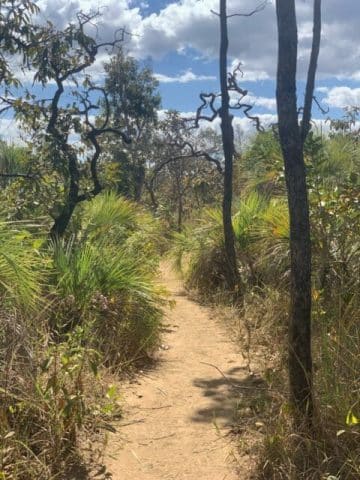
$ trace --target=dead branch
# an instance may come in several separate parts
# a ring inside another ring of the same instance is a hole
[[[40,175],[33,174],[17,173],[0,173],[0,177],[3,178],[20,178],[34,180],[40,177]]]
[[[255,9],[247,13],[239,13],[231,14],[226,16],[227,19],[235,17],[250,17],[261,11],[265,9],[266,6],[270,3],[268,0],[264,0],[263,2],[258,5]],[[217,12],[213,10],[210,10],[211,13],[219,17],[220,17],[220,13]]]
[[[220,108],[215,108],[214,104],[216,100],[220,95],[212,93],[200,93],[199,97],[202,102],[202,104],[198,107],[195,118],[195,128],[199,128],[199,122],[202,120],[212,122],[220,115]],[[211,110],[212,115],[208,116],[204,115],[203,111],[208,108]]]
[[[314,102],[317,106],[320,111],[323,115],[327,115],[329,112],[329,107],[324,108],[320,103],[316,96],[313,96],[313,100]]]
[[[235,110],[242,110],[246,117],[253,122],[254,125],[259,132],[264,131],[264,129],[261,125],[260,120],[258,116],[252,115],[250,113],[254,106],[246,103],[242,103],[242,99],[248,95],[248,91],[240,87],[237,81],[237,74],[240,73],[243,77],[243,72],[241,69],[241,63],[239,63],[232,72],[228,72],[228,90],[235,92],[239,95],[239,99],[237,101],[234,105],[230,105],[230,109]]]

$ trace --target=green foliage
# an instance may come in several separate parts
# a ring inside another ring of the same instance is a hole
[[[233,216],[233,226],[237,253],[243,278],[250,286],[265,282],[276,281],[287,273],[289,260],[288,253],[289,224],[287,206],[283,200],[276,198],[269,200],[255,192],[251,192],[240,202]],[[189,286],[198,289],[203,294],[213,295],[213,291],[224,287],[224,252],[221,209],[206,209],[196,224],[187,228],[181,233],[174,235],[175,246],[173,253],[179,266],[183,256],[187,258],[189,266],[186,276]]]
[[[3,221],[0,225],[0,292],[2,299],[3,307],[12,308],[10,307],[19,308],[24,312],[34,310],[39,306],[42,288],[41,283],[43,278],[44,270],[42,266],[39,253],[35,248],[39,243],[26,229],[26,224],[9,224]]]
[[[94,374],[98,378],[99,354],[95,351],[84,345],[84,331],[78,327],[60,343],[49,341],[46,348],[39,349],[39,339],[34,336],[28,338],[29,356],[25,358],[18,352],[13,352],[10,365],[5,366],[7,383],[1,377],[0,392],[1,403],[0,434],[2,441],[0,447],[0,470],[7,479],[27,480],[32,479],[66,478],[70,473],[71,468],[79,462],[78,443],[84,429],[100,429],[105,412],[114,412],[110,404],[114,401],[105,398],[105,394],[94,383]],[[13,335],[11,342],[18,350],[25,347],[18,342],[24,342],[24,337],[15,339]]]
[[[25,66],[29,58],[29,52],[26,46],[36,38],[36,30],[32,24],[31,17],[38,13],[39,9],[35,2],[28,0],[24,0],[21,2],[14,0],[2,0],[0,11],[0,28],[1,32],[0,41],[0,85],[4,83],[7,87],[21,84],[15,76],[8,61],[7,54],[14,55],[20,54],[20,55]]]
[[[122,245],[129,236],[135,233],[140,225],[138,219],[140,215],[140,210],[131,202],[123,198],[118,196],[113,192],[105,192],[89,203],[81,210],[81,224],[76,227],[81,237],[81,241],[88,241],[92,243],[111,245]]]
[[[118,411],[115,388],[103,386],[102,374],[105,365],[117,370],[129,369],[139,360],[149,355],[158,344],[164,301],[164,292],[155,282],[158,258],[157,247],[156,222],[138,207],[110,192],[83,205],[82,212],[83,222],[75,218],[72,227],[75,233],[70,239],[51,243],[45,241],[37,225],[26,223],[0,223],[0,292],[2,296],[2,307],[0,311],[0,402],[0,470],[8,479],[27,480],[57,478],[68,478],[70,468],[81,460],[80,441],[82,437],[108,427],[108,423]]]
[[[103,165],[103,170],[102,174],[104,183],[112,188],[116,189],[118,193],[134,200],[139,201],[142,197],[146,172],[146,167],[154,133],[154,129],[157,123],[157,115],[161,102],[161,98],[157,90],[159,85],[150,68],[146,67],[141,68],[137,61],[120,50],[104,66],[106,75],[105,86],[108,96],[108,102],[110,123],[113,128],[121,128],[133,139],[132,143],[125,149],[123,143],[119,139],[107,137],[104,141],[103,145],[106,161]]]
[[[135,129],[140,127],[145,122],[157,120],[157,111],[160,107],[161,99],[158,93],[156,92],[159,84],[153,75],[152,71],[149,67],[141,68],[136,60],[130,56],[126,56],[121,49],[104,67],[107,75],[105,81],[105,87],[109,94],[109,98],[112,108],[111,113],[117,126],[128,126]]]
[[[106,362],[119,367],[123,361],[136,360],[145,355],[157,344],[161,316],[162,292],[153,281],[157,261],[156,248],[151,232],[154,228],[153,221],[136,206],[112,193],[99,195],[93,202],[86,205],[83,211],[83,226],[78,237],[67,242],[63,241],[54,245],[54,295],[59,302],[54,310],[53,327],[62,332],[80,325],[89,329],[88,339],[95,348],[104,353]]]
[[[245,150],[240,160],[237,165],[239,179],[243,190],[249,191],[255,190],[265,196],[281,194],[279,195],[285,195],[284,171],[282,155],[276,132],[269,130],[257,134],[249,146]]]

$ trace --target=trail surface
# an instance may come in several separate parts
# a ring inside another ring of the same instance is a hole
[[[246,459],[234,461],[238,451],[230,435],[236,400],[228,381],[211,364],[217,365],[233,382],[241,381],[246,375],[243,358],[222,327],[210,314],[209,310],[188,299],[183,293],[181,284],[168,269],[164,269],[162,281],[171,292],[176,304],[174,308],[167,311],[162,349],[159,354],[159,361],[154,369],[141,374],[135,382],[125,386],[125,406],[124,425],[119,424],[118,432],[110,440],[107,466],[114,480],[238,480],[245,477],[241,472],[235,472],[243,465],[245,470]]]

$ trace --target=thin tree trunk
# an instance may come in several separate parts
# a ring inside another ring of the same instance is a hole
[[[305,93],[304,111],[302,121],[302,128],[301,132],[302,142],[304,143],[310,130],[311,113],[314,93],[316,72],[317,70],[317,64],[320,50],[321,34],[321,0],[314,0],[313,23],[313,34],[311,54],[307,77],[307,81]]]
[[[183,174],[182,161],[178,166],[175,171],[176,177],[177,200],[177,231],[180,232],[182,231],[183,213],[183,191],[182,180]]]
[[[278,113],[280,142],[284,159],[290,221],[291,282],[289,322],[289,376],[291,401],[296,413],[295,417],[296,423],[304,422],[311,425],[313,410],[312,366],[311,339],[311,251],[309,210],[306,181],[306,173],[303,152],[303,141],[302,134],[298,121],[298,116],[296,88],[297,48],[297,26],[294,0],[276,0],[278,31],[278,56],[277,89],[276,93]]]
[[[141,201],[144,187],[145,179],[145,169],[143,165],[137,165],[136,167],[134,179],[134,198],[135,202],[139,202]]]
[[[73,213],[75,209],[75,205],[65,205],[62,210],[58,217],[56,218],[50,231],[50,238],[54,240],[62,237],[64,234],[70,222]]]
[[[232,222],[233,173],[234,141],[234,132],[232,122],[232,116],[229,109],[230,100],[228,88],[227,69],[228,36],[227,19],[227,5],[226,0],[220,0],[220,56],[219,60],[220,72],[221,94],[221,130],[225,164],[224,173],[223,202],[222,208],[223,216],[223,223],[226,263],[226,279],[228,287],[231,291],[235,291],[238,286],[240,280],[237,265],[234,234]]]
[[[69,224],[76,206],[80,202],[79,191],[79,186],[80,176],[77,164],[77,159],[75,154],[69,148],[65,148],[65,152],[68,157],[68,167],[70,180],[69,183],[69,189],[65,204],[64,204],[60,213],[55,220],[50,232],[50,239],[57,239],[63,236]]]
[[[181,192],[178,199],[178,215],[177,228],[178,232],[180,232],[182,231],[183,213],[183,197]]]

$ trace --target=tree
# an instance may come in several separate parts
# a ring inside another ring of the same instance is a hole
[[[31,16],[39,11],[35,3],[29,0],[17,1],[19,0],[1,0],[0,5],[0,85],[4,84],[8,87],[12,85],[19,85],[19,82],[14,73],[11,69],[8,62],[7,56],[21,55],[23,63],[26,66],[28,59],[28,52],[29,48],[36,38],[36,29],[31,22]]]
[[[117,129],[122,129],[133,140],[125,151],[122,143],[113,136],[107,139],[106,149],[111,160],[118,163],[120,171],[120,177],[118,187],[119,192],[137,201],[141,201],[145,179],[145,166],[149,151],[154,128],[157,122],[157,113],[161,103],[161,97],[157,92],[158,82],[153,75],[152,71],[149,67],[141,68],[136,60],[130,56],[126,56],[123,51],[119,50],[104,67],[106,72],[105,87],[109,102],[110,123]]]
[[[224,158],[224,177],[222,211],[223,217],[224,246],[226,259],[226,279],[229,290],[233,292],[240,286],[241,280],[238,269],[232,220],[233,174],[233,164],[235,152],[234,139],[233,116],[229,110],[242,110],[248,118],[254,121],[256,127],[260,129],[259,119],[249,114],[252,106],[242,101],[248,92],[240,87],[237,81],[237,75],[241,70],[241,64],[232,72],[228,73],[228,49],[229,45],[228,32],[228,19],[233,17],[242,16],[249,17],[263,9],[267,2],[262,3],[250,13],[227,15],[227,0],[220,0],[220,12],[211,12],[220,18],[220,37],[219,70],[221,90],[221,94],[201,94],[202,105],[197,109],[196,126],[203,120],[212,122],[218,116],[221,120],[221,128]],[[230,104],[230,91],[238,97],[236,102]],[[210,107],[211,117],[203,115],[203,110]],[[218,95],[222,101],[220,107],[215,106]]]
[[[153,137],[151,148],[151,160],[148,165],[148,172],[146,180],[146,187],[149,193],[152,206],[154,211],[165,214],[170,224],[174,226],[178,231],[182,230],[183,219],[185,214],[194,208],[203,206],[208,197],[213,198],[217,196],[219,185],[222,181],[223,167],[219,154],[219,144],[217,136],[214,131],[209,132],[203,131],[199,133],[188,127],[188,121],[175,111],[168,111],[164,119],[158,123],[156,133]],[[175,215],[177,220],[172,221]]]
[[[219,60],[221,93],[221,108],[220,112],[222,139],[225,163],[224,178],[223,213],[224,240],[227,265],[227,280],[229,288],[234,291],[239,281],[235,245],[234,234],[232,222],[232,206],[233,160],[235,151],[234,144],[234,133],[230,111],[230,98],[228,86],[227,65],[227,55],[229,42],[228,37],[227,18],[227,4],[226,0],[220,0],[220,53]]]
[[[102,150],[98,138],[110,134],[118,136],[126,143],[130,142],[128,135],[122,130],[110,125],[110,106],[106,90],[94,84],[86,73],[86,69],[94,64],[100,50],[106,48],[114,48],[123,41],[124,31],[117,32],[116,38],[110,42],[99,43],[85,31],[98,17],[97,13],[87,15],[79,12],[76,23],[71,23],[62,31],[57,30],[50,21],[45,26],[37,27],[37,41],[28,47],[30,65],[34,73],[34,82],[45,86],[51,82],[55,83],[55,90],[49,99],[38,99],[31,91],[26,91],[24,96],[15,99],[6,92],[1,98],[4,110],[11,107],[32,135],[32,144],[46,169],[56,173],[63,179],[62,198],[52,210],[54,221],[50,233],[52,239],[64,235],[76,206],[80,203],[97,195],[102,189],[98,174],[98,163]],[[100,102],[103,106],[104,114],[101,119],[93,120],[94,113],[100,111]],[[68,85],[73,85],[77,88],[73,92]],[[71,96],[71,100],[68,104],[64,98]],[[80,141],[75,143],[74,136]],[[44,172],[38,171],[39,176]]]
[[[296,89],[297,51],[298,42],[295,0],[276,0],[278,32],[278,60],[276,96],[277,102],[280,141],[284,160],[290,221],[290,242],[291,276],[289,323],[289,373],[291,402],[295,410],[296,423],[305,421],[310,426],[313,413],[312,363],[311,342],[311,249],[309,208],[304,157],[304,144],[310,129],[311,111],[314,92],[315,77],[321,37],[321,0],[314,0],[314,25],[312,49],[307,80],[302,120],[299,125]]]

